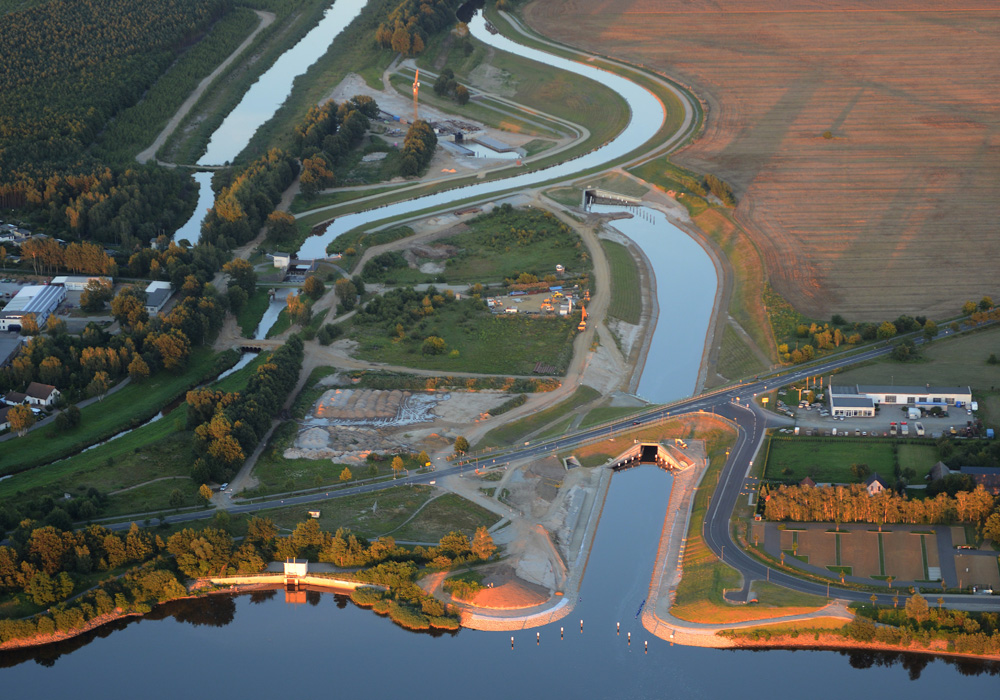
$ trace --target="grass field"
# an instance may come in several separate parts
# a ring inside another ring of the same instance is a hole
[[[634,179],[625,175],[620,172],[610,172],[592,183],[593,187],[606,190],[630,197],[640,198],[649,192],[650,188]]]
[[[582,191],[575,187],[556,187],[544,191],[545,196],[560,204],[569,207],[573,207],[580,206],[582,201]]]
[[[555,367],[557,374],[565,371],[572,356],[572,345],[578,319],[569,317],[544,318],[513,315],[496,316],[485,310],[468,313],[461,301],[438,308],[425,333],[443,338],[447,345],[447,353],[440,355],[422,354],[422,342],[395,342],[381,325],[352,325],[351,336],[359,341],[358,356],[367,360],[423,369],[522,375],[530,375],[538,362]]]
[[[425,542],[436,542],[450,531],[459,531],[471,537],[479,526],[490,527],[500,519],[498,515],[474,503],[454,494],[449,493],[434,499],[410,521],[391,533],[397,540]]]
[[[623,244],[601,239],[601,245],[608,260],[611,276],[611,302],[609,306],[608,315],[613,318],[617,318],[627,323],[638,324],[640,320],[642,309],[641,288],[638,267],[632,255]]]
[[[259,516],[272,519],[281,529],[293,530],[298,523],[309,519],[308,510],[320,510],[319,526],[325,531],[333,532],[340,527],[348,528],[358,535],[372,539],[396,529],[432,496],[433,490],[430,486],[402,486],[369,494],[362,494],[335,499],[316,505],[284,507],[259,511]]]
[[[257,327],[260,323],[270,303],[268,292],[265,288],[258,287],[253,294],[247,301],[236,316],[237,322],[240,327],[243,337],[248,338],[252,338]]]
[[[519,440],[530,433],[564,416],[575,409],[599,397],[600,393],[596,390],[586,385],[581,385],[576,389],[571,397],[549,408],[526,417],[491,430],[475,446],[476,451],[489,447],[502,447],[507,446]]]
[[[834,7],[805,0],[725,0],[712,4],[681,0],[628,0],[614,5],[600,0],[556,0],[532,3],[523,9],[530,26],[558,40],[661,70],[688,85],[706,102],[710,115],[703,134],[672,159],[691,170],[714,173],[733,185],[739,204],[734,215],[760,245],[774,288],[810,317],[827,318],[835,312],[860,321],[893,318],[901,312],[939,317],[951,314],[964,300],[997,290],[992,280],[1000,243],[995,234],[995,184],[1000,178],[1000,160],[986,156],[1000,118],[994,86],[1000,79],[1000,63],[990,58],[1000,53],[1000,8],[991,0],[946,0],[873,5],[865,0],[843,0]],[[929,287],[921,280],[944,266],[955,280],[943,289]]]
[[[799,437],[792,439],[771,439],[768,449],[764,475],[768,479],[791,481],[799,481],[808,476],[817,482],[853,483],[857,481],[851,473],[850,468],[852,464],[861,463],[867,464],[872,473],[877,472],[884,478],[893,479],[895,460],[892,443],[887,441],[857,440],[848,438],[812,439]]]
[[[497,283],[509,278],[516,278],[522,273],[532,274],[541,279],[554,274],[557,265],[563,265],[571,276],[578,278],[587,275],[593,266],[585,252],[578,234],[552,215],[536,209],[514,209],[510,212],[489,214],[478,217],[468,223],[469,230],[457,235],[435,241],[433,245],[454,247],[453,255],[447,258],[443,273],[422,273],[418,269],[404,268],[394,270],[389,274],[396,284],[415,284],[432,281],[439,277],[449,284]]]
[[[0,503],[10,500],[28,501],[47,495],[60,497],[65,493],[76,495],[84,494],[90,486],[106,494],[165,477],[182,476],[186,478],[161,482],[166,491],[156,508],[167,508],[169,492],[178,488],[185,497],[185,505],[197,505],[197,485],[188,478],[192,460],[190,434],[182,432],[186,411],[180,407],[168,416],[96,448],[45,467],[16,474],[0,483]],[[140,494],[130,491],[110,498],[106,515],[139,511],[143,508],[129,506],[132,496],[140,495],[143,505],[151,505],[151,492]]]
[[[758,374],[767,368],[745,342],[741,336],[727,323],[724,328],[721,348],[717,365],[717,372],[728,379],[738,379]]]
[[[974,391],[1000,386],[1000,365],[987,364],[988,355],[1000,351],[1000,328],[992,328],[944,340],[938,340],[921,349],[922,360],[911,363],[900,363],[889,360],[879,360],[838,374],[835,379],[838,384],[865,383],[884,383],[887,375],[892,375],[894,383],[921,385],[928,383],[940,385],[972,386]]]
[[[644,411],[649,410],[650,406],[634,407],[616,407],[602,406],[589,411],[583,419],[579,427],[581,429],[609,421],[618,419]]]
[[[155,415],[163,407],[213,373],[218,355],[208,348],[196,348],[192,352],[185,370],[181,375],[163,371],[139,384],[131,384],[97,402],[81,409],[81,422],[75,429],[62,433],[52,424],[30,432],[23,437],[10,439],[0,450],[0,475],[12,473],[28,467],[43,464],[80,450]]]

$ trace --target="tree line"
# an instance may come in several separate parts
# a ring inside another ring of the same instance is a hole
[[[823,487],[801,486],[780,486],[776,489],[762,487],[761,495],[765,503],[764,512],[767,519],[776,521],[849,523],[860,522],[878,524],[904,523],[911,524],[948,524],[956,522],[966,522],[982,526],[993,510],[996,499],[981,487],[968,491],[959,491],[953,497],[944,491],[931,498],[913,498],[887,490],[870,497],[862,484],[852,484]]]
[[[312,197],[320,190],[335,185],[337,179],[334,170],[341,165],[346,155],[361,142],[370,125],[370,120],[378,116],[379,109],[377,103],[370,96],[358,95],[338,105],[331,99],[321,105],[311,107],[301,123],[294,130],[296,148],[302,163],[301,187],[304,194]]]
[[[282,408],[289,394],[296,384],[304,355],[302,340],[294,335],[289,341],[270,354],[251,377],[245,390],[241,392],[225,392],[207,388],[195,389],[187,393],[187,428],[194,431],[193,448],[195,457],[191,477],[198,483],[227,481],[236,473],[270,427],[273,419]]]
[[[133,525],[127,533],[119,534],[97,525],[74,531],[23,521],[0,548],[0,599],[29,604],[41,611],[28,619],[0,619],[0,642],[71,631],[124,614],[149,612],[155,604],[189,595],[183,579],[262,572],[270,561],[301,557],[358,570],[343,575],[387,589],[359,589],[351,598],[411,629],[458,629],[457,612],[426,593],[414,582],[421,567],[442,570],[491,558],[497,549],[486,529],[481,526],[471,539],[459,532],[449,532],[436,546],[408,549],[397,545],[391,536],[369,541],[341,528],[334,533],[323,532],[314,519],[300,523],[290,535],[281,538],[272,520],[255,516],[248,521],[246,536],[237,544],[228,530],[228,518],[223,517],[202,530],[183,529],[165,540]],[[67,602],[97,571],[110,574],[95,589]],[[127,567],[119,577],[112,576]]]
[[[402,175],[407,176],[417,175],[426,168],[433,156],[437,143],[437,138],[431,126],[425,120],[416,120],[409,128],[405,137],[402,152],[402,159],[400,169]]]
[[[453,25],[456,21],[455,12],[464,0],[404,0],[389,13],[385,22],[380,23],[375,32],[375,42],[383,48],[410,56],[416,56],[423,52],[429,37]]]

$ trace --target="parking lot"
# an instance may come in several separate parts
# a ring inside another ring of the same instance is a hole
[[[917,420],[907,418],[903,411],[895,407],[888,407],[876,412],[875,416],[871,418],[856,417],[838,418],[822,414],[818,408],[807,409],[792,408],[791,411],[800,430],[817,429],[831,434],[834,428],[839,433],[878,436],[889,436],[892,421],[897,424],[897,429],[905,421],[908,429],[908,437],[918,437],[914,423],[921,422],[925,431],[924,437],[939,438],[953,427],[957,429],[965,427],[968,421],[976,421],[976,416],[963,408],[953,408],[947,416],[937,417],[926,415]],[[897,431],[897,437],[903,437]]]

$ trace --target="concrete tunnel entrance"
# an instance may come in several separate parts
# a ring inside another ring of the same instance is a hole
[[[666,445],[655,443],[644,442],[636,443],[613,460],[610,465],[613,470],[618,471],[636,467],[642,464],[653,464],[665,470],[684,470],[692,464],[689,458],[684,455],[673,445]]]

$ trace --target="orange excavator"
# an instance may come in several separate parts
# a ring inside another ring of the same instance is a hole
[[[586,325],[587,313],[585,307],[581,307],[581,314],[582,312],[581,320],[578,326],[578,331],[586,331]]]

